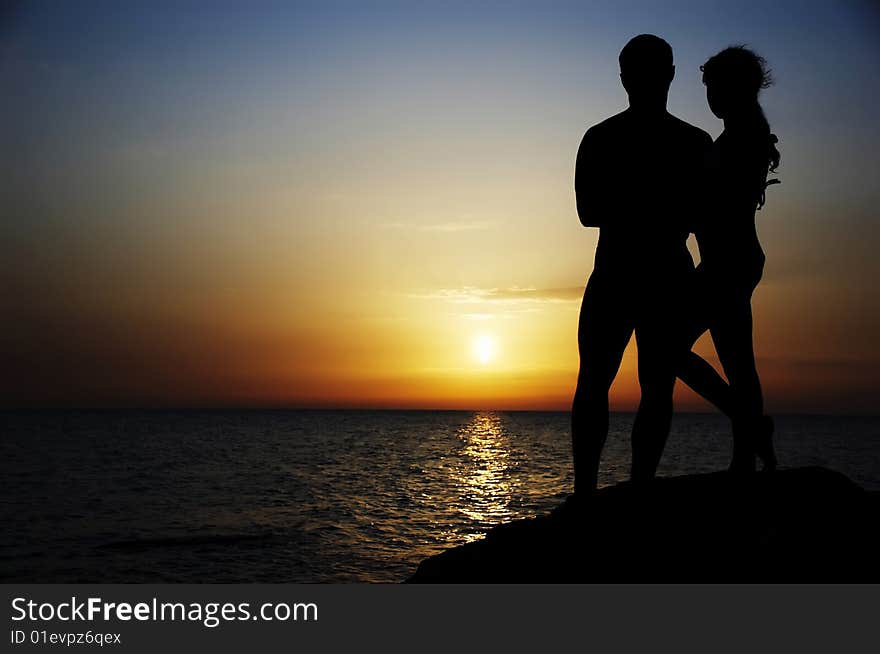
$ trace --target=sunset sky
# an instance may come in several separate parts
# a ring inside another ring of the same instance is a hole
[[[772,187],[757,221],[767,258],[764,280],[755,295],[756,350],[771,412],[876,413],[880,385],[878,209],[880,10],[870,2],[614,2],[284,2],[30,2],[0,12],[0,156],[3,406],[235,406],[568,409],[577,371],[576,327],[580,300],[592,263],[598,231],[581,227],[575,212],[572,168],[584,129],[626,106],[617,66],[618,51],[631,36],[648,31],[666,38],[675,50],[676,76],[670,94],[669,111],[717,136],[722,128],[706,106],[698,65],[731,43],[747,43],[768,59],[777,80],[762,100],[782,152],[781,185]],[[613,392],[613,409],[632,410],[638,399],[632,342]],[[707,405],[680,388],[678,410],[705,410]]]

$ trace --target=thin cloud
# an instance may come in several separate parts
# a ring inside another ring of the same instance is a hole
[[[410,294],[417,299],[439,300],[459,304],[471,304],[486,303],[494,305],[509,305],[563,303],[580,302],[585,288],[580,287],[545,288],[525,287],[494,288],[463,287],[451,289],[438,289],[424,293]]]
[[[492,227],[494,223],[485,221],[467,222],[450,222],[430,224],[406,223],[397,222],[384,224],[383,227],[387,229],[399,229],[422,232],[449,233],[486,230]]]
[[[494,319],[496,317],[495,314],[487,313],[464,313],[462,314],[452,314],[458,317],[462,318],[466,320],[477,321],[486,321]]]

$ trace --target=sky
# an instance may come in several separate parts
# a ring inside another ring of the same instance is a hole
[[[761,98],[782,153],[779,179],[757,221],[767,260],[764,278],[754,297],[755,347],[770,412],[877,413],[880,372],[877,230],[880,75],[880,9],[868,2],[617,2],[297,2],[5,3],[0,13],[0,228],[2,405],[8,407],[126,407],[239,406],[500,409],[568,409],[578,367],[576,333],[579,304],[592,264],[598,231],[581,227],[574,209],[573,170],[578,143],[587,127],[626,107],[616,59],[627,39],[644,32],[659,34],[674,46],[676,69],[668,110],[717,137],[723,126],[707,109],[698,66],[726,45],[745,42],[769,60],[777,81]],[[639,402],[632,342],[612,391],[612,409],[632,410]],[[678,387],[677,410],[708,410],[702,400]],[[708,335],[697,349],[717,364]]]

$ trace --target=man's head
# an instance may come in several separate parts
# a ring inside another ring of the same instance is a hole
[[[669,87],[674,76],[673,54],[671,46],[664,40],[654,35],[642,34],[631,39],[624,47],[619,55],[620,73],[622,83],[628,94],[631,107],[665,108]]]

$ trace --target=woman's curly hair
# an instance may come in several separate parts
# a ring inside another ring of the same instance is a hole
[[[705,83],[717,82],[721,83],[735,91],[757,98],[760,91],[769,87],[774,83],[772,73],[765,59],[744,45],[733,45],[719,52],[699,68],[703,73],[703,79]]]
[[[744,45],[734,45],[726,48],[708,59],[700,68],[703,74],[703,83],[708,84],[717,84],[726,88],[729,93],[753,103],[757,110],[755,114],[761,129],[768,135],[767,152],[768,173],[775,173],[780,163],[781,155],[776,145],[778,138],[770,132],[769,124],[758,101],[758,96],[762,90],[767,88],[775,82],[772,73],[765,59]],[[777,183],[779,180],[770,180],[764,187]],[[764,204],[763,192],[758,207]]]

